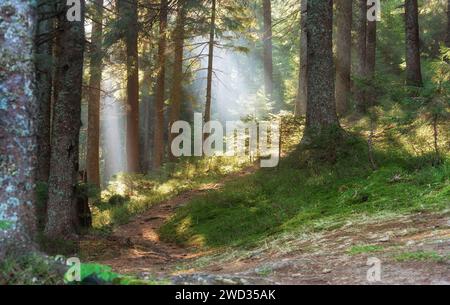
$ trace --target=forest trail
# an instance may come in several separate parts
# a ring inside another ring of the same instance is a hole
[[[232,279],[240,279],[236,283],[261,283],[263,278],[266,282],[287,285],[349,285],[372,284],[450,285],[450,211],[440,213],[419,213],[388,218],[379,217],[371,218],[361,221],[352,221],[342,227],[332,230],[289,234],[252,251],[246,253],[246,257],[233,260],[227,258],[222,261],[218,257],[210,260],[210,264],[203,268],[202,274],[232,274]],[[369,283],[367,275],[373,264],[373,258],[380,263],[380,281]],[[187,283],[202,283],[202,279],[198,280],[198,274],[187,278]]]
[[[368,259],[375,258],[380,261],[382,276],[381,284],[450,284],[450,214],[448,210],[440,213],[420,212],[404,215],[368,217],[349,221],[343,227],[315,232],[300,232],[278,237],[271,241],[266,241],[255,249],[241,249],[204,252],[161,241],[158,232],[159,228],[175,213],[176,209],[208,191],[220,189],[226,182],[256,171],[254,167],[228,176],[218,183],[205,185],[201,188],[189,191],[155,205],[143,214],[136,217],[128,224],[117,227],[109,237],[89,236],[82,241],[82,249],[90,249],[89,261],[111,266],[115,272],[133,275],[143,278],[169,279],[175,284],[371,284],[367,281]]]
[[[219,189],[228,181],[253,173],[258,168],[255,166],[250,166],[240,172],[225,176],[220,182],[206,184],[199,188],[182,193],[177,196],[165,201],[159,203],[153,206],[143,214],[137,216],[129,223],[115,228],[110,236],[103,238],[96,236],[87,236],[81,243],[81,248],[90,252],[89,257],[97,263],[107,265],[112,267],[114,271],[124,274],[136,274],[149,273],[159,276],[166,276],[176,264],[197,258],[207,254],[208,253],[195,251],[195,249],[183,247],[172,243],[167,243],[161,240],[158,231],[164,223],[174,215],[176,209],[186,204],[196,197],[210,191]]]

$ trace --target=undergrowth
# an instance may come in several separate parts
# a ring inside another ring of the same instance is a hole
[[[336,164],[318,163],[300,167],[302,154],[295,151],[285,158],[278,169],[262,169],[251,175],[229,182],[220,190],[212,191],[195,199],[187,205],[179,209],[174,217],[163,226],[160,231],[162,238],[166,241],[203,248],[240,247],[255,247],[269,237],[273,237],[280,233],[314,231],[336,228],[355,218],[387,214],[402,214],[426,211],[439,211],[450,207],[450,160],[448,154],[443,154],[441,163],[435,165],[433,151],[423,148],[418,154],[414,154],[414,149],[407,145],[407,137],[414,135],[418,130],[406,132],[399,126],[384,125],[378,131],[374,155],[379,169],[374,170],[370,167],[367,156],[367,143],[360,133],[350,134],[338,150]],[[442,146],[447,145],[444,138]]]
[[[101,232],[108,232],[112,226],[124,224],[128,222],[132,217],[145,211],[150,208],[153,204],[169,199],[183,192],[198,188],[203,185],[216,182],[226,175],[240,171],[246,166],[250,164],[248,159],[230,158],[225,158],[217,157],[206,159],[197,160],[191,159],[186,159],[177,164],[166,164],[162,170],[151,175],[125,174],[118,174],[113,181],[110,182],[109,186],[102,194],[101,200],[93,205],[92,209],[93,215],[93,224],[94,230]]]

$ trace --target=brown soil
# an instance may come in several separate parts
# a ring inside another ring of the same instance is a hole
[[[199,252],[192,248],[187,248],[174,244],[168,243],[161,241],[158,232],[159,228],[172,216],[177,208],[186,204],[195,197],[209,191],[219,189],[227,181],[250,174],[255,171],[256,167],[250,167],[242,172],[225,177],[223,180],[216,184],[207,184],[198,189],[186,192],[166,201],[160,203],[153,206],[145,213],[136,217],[130,223],[115,228],[112,235],[105,238],[101,238],[97,236],[87,236],[81,242],[81,250],[86,253],[89,259],[98,263],[110,266],[116,271],[125,274],[137,274],[141,272],[145,272],[164,276],[172,269],[174,265],[183,261],[191,260],[208,254],[204,252]]]

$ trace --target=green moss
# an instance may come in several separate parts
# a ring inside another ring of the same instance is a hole
[[[0,221],[0,230],[8,230],[12,228],[13,224],[11,221],[1,220]]]
[[[81,264],[81,282],[70,282],[67,280],[67,276],[65,276],[65,283],[68,284],[78,285],[89,284],[101,284],[124,285],[159,285],[168,284],[168,282],[163,280],[152,279],[144,280],[131,276],[123,275],[113,272],[111,267],[103,265],[97,264]]]
[[[355,255],[368,253],[379,252],[384,250],[384,247],[376,245],[358,245],[350,248],[346,251],[351,255]]]
[[[317,163],[303,168],[294,167],[298,156],[294,154],[282,162],[279,169],[262,169],[254,174],[227,183],[223,189],[210,192],[193,200],[187,205],[177,210],[176,214],[160,230],[161,237],[167,241],[207,248],[229,246],[255,246],[266,238],[284,232],[291,232],[333,229],[359,217],[373,216],[381,214],[401,214],[419,211],[442,210],[449,207],[450,185],[448,179],[450,175],[450,163],[448,159],[441,165],[433,166],[429,159],[422,157],[415,157],[399,150],[376,150],[376,157],[380,165],[378,170],[372,171],[367,161],[367,152],[362,140],[353,141],[346,153],[339,153],[337,162],[333,165]],[[366,248],[359,251],[376,249]]]
[[[446,259],[450,259],[450,256],[446,257],[441,255],[436,252],[432,251],[417,251],[415,252],[406,252],[399,254],[394,257],[396,261],[402,262],[415,261],[425,261],[442,262],[446,260]]]

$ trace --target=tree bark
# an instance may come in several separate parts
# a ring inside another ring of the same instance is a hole
[[[141,130],[140,135],[141,155],[140,153],[141,162],[140,160],[142,172],[147,173],[151,170],[151,158],[152,148],[151,150],[152,135],[151,130],[152,132],[153,127],[151,123],[153,118],[153,108],[151,96],[151,86],[153,82],[152,71],[149,64],[147,64],[142,68],[144,69],[142,82],[140,88],[141,93],[140,110],[141,119],[140,120]],[[145,42],[143,49],[142,56],[148,61],[151,56],[151,52],[149,50],[149,44]]]
[[[158,46],[158,73],[156,86],[154,118],[154,130],[153,153],[152,160],[153,170],[158,170],[162,165],[164,157],[164,111],[165,89],[165,71],[167,38],[166,37],[168,13],[168,0],[162,0],[160,6],[159,34],[160,34]]]
[[[186,15],[185,6],[185,0],[179,0],[177,11],[177,24],[175,29],[174,38],[175,50],[173,71],[172,82],[173,82],[172,89],[170,113],[169,122],[169,139],[168,143],[169,149],[169,155],[172,162],[176,160],[171,151],[171,144],[175,136],[170,131],[172,124],[180,119],[181,106],[183,75],[183,54],[184,50],[185,28],[185,13]]]
[[[338,114],[343,115],[349,110],[349,101],[351,86],[351,41],[352,19],[352,13],[353,9],[352,0],[342,0],[336,2],[337,24],[337,28],[336,47],[337,51],[336,58],[336,106]]]
[[[272,101],[273,97],[273,63],[272,28],[272,17],[271,0],[263,0],[263,6],[264,28],[263,38],[264,50],[264,72],[265,94],[268,101]]]
[[[211,113],[212,91],[213,65],[215,37],[216,19],[216,0],[212,0],[211,12],[210,29],[209,42],[208,65],[207,81],[206,98],[205,109],[204,122],[206,123],[211,120]]]
[[[375,76],[376,58],[377,33],[377,21],[368,21],[367,29],[366,62],[366,76],[368,80],[373,81]],[[376,99],[376,93],[374,89],[373,91],[372,86],[366,90],[366,102],[369,107],[374,106]]]
[[[100,169],[99,164],[100,160],[99,156],[100,140],[100,103],[101,91],[102,69],[102,56],[103,18],[103,0],[96,0],[94,4],[94,11],[92,33],[91,41],[90,66],[89,95],[88,106],[88,125],[87,148],[87,159],[86,163],[88,183],[92,184],[100,188]]]
[[[449,49],[450,47],[450,0],[448,0],[447,3],[448,3],[447,8],[447,30],[446,41],[446,45]]]
[[[296,100],[295,116],[305,115],[307,110],[307,53],[308,55],[307,48],[307,0],[301,0],[301,13],[300,26],[301,30],[300,43],[300,56],[299,79],[298,90]]]
[[[0,260],[9,255],[19,255],[33,249],[33,239],[36,229],[36,224],[34,207],[35,199],[34,191],[35,183],[37,152],[37,137],[36,114],[38,110],[38,102],[34,95],[32,86],[35,82],[35,73],[33,59],[33,47],[35,28],[37,23],[35,6],[29,1],[15,0],[9,0],[0,2],[0,18],[2,22],[1,30],[6,30],[9,35],[1,35],[0,66],[7,69],[0,69],[0,93],[1,97],[0,102]]]
[[[82,0],[82,16],[81,21],[67,21],[66,14],[67,7],[65,0],[60,0],[60,7],[65,9],[58,17],[58,29],[61,43],[58,47],[60,51],[56,60],[56,66],[58,78],[56,82],[57,91],[54,109],[52,135],[52,148],[50,166],[48,210],[48,217],[45,232],[49,238],[69,238],[76,234],[79,226],[78,217],[76,209],[76,185],[78,181],[79,159],[79,133],[81,125],[81,105],[84,49],[85,44],[84,25],[84,12],[85,4]]]
[[[138,46],[138,27],[137,0],[118,0],[119,4],[119,13],[124,29],[126,47],[127,67],[127,122],[126,144],[127,164],[127,171],[130,173],[136,173],[140,171],[139,164],[140,164],[139,139],[139,79]]]
[[[37,180],[39,182],[48,183],[50,163],[50,144],[51,122],[52,89],[53,75],[53,39],[52,39],[54,24],[54,19],[48,17],[55,13],[53,3],[43,0],[38,0],[38,20],[36,36],[36,82],[39,86],[35,89],[39,105],[37,125],[38,131],[38,157]]]
[[[375,21],[370,21],[368,22],[367,31],[367,37],[366,60],[366,73],[369,78],[371,78],[374,76],[376,63],[376,55],[377,33],[377,22]]]
[[[38,101],[37,138],[37,159],[38,157],[36,180],[42,185],[47,185],[49,177],[51,148],[51,121],[53,74],[53,41],[54,21],[55,7],[55,3],[44,0],[39,0],[37,9],[38,19],[37,28],[35,38],[36,52],[35,56],[36,76],[36,96]],[[37,203],[36,212],[39,230],[43,230],[45,226],[45,222],[47,211],[46,207],[47,203],[45,197],[41,197]]]
[[[326,134],[331,133],[335,129],[340,129],[339,123],[336,112],[335,95],[335,75],[332,45],[333,7],[333,0],[317,0],[315,1],[308,1],[307,10],[308,14],[307,21],[308,68],[307,70],[308,98],[306,122],[306,126],[302,143],[307,144],[313,142]]]
[[[358,84],[358,82],[364,81],[366,77],[367,49],[367,0],[358,0],[358,10],[356,24],[356,65],[354,73],[357,79],[357,82],[355,82],[354,91],[354,96],[355,98],[357,111],[361,113],[365,113],[367,108],[366,101],[365,97],[366,97],[365,91],[362,85]]]
[[[421,71],[420,48],[419,26],[418,19],[418,0],[405,0],[405,14],[406,36],[406,82],[408,85],[420,87],[423,84]]]

